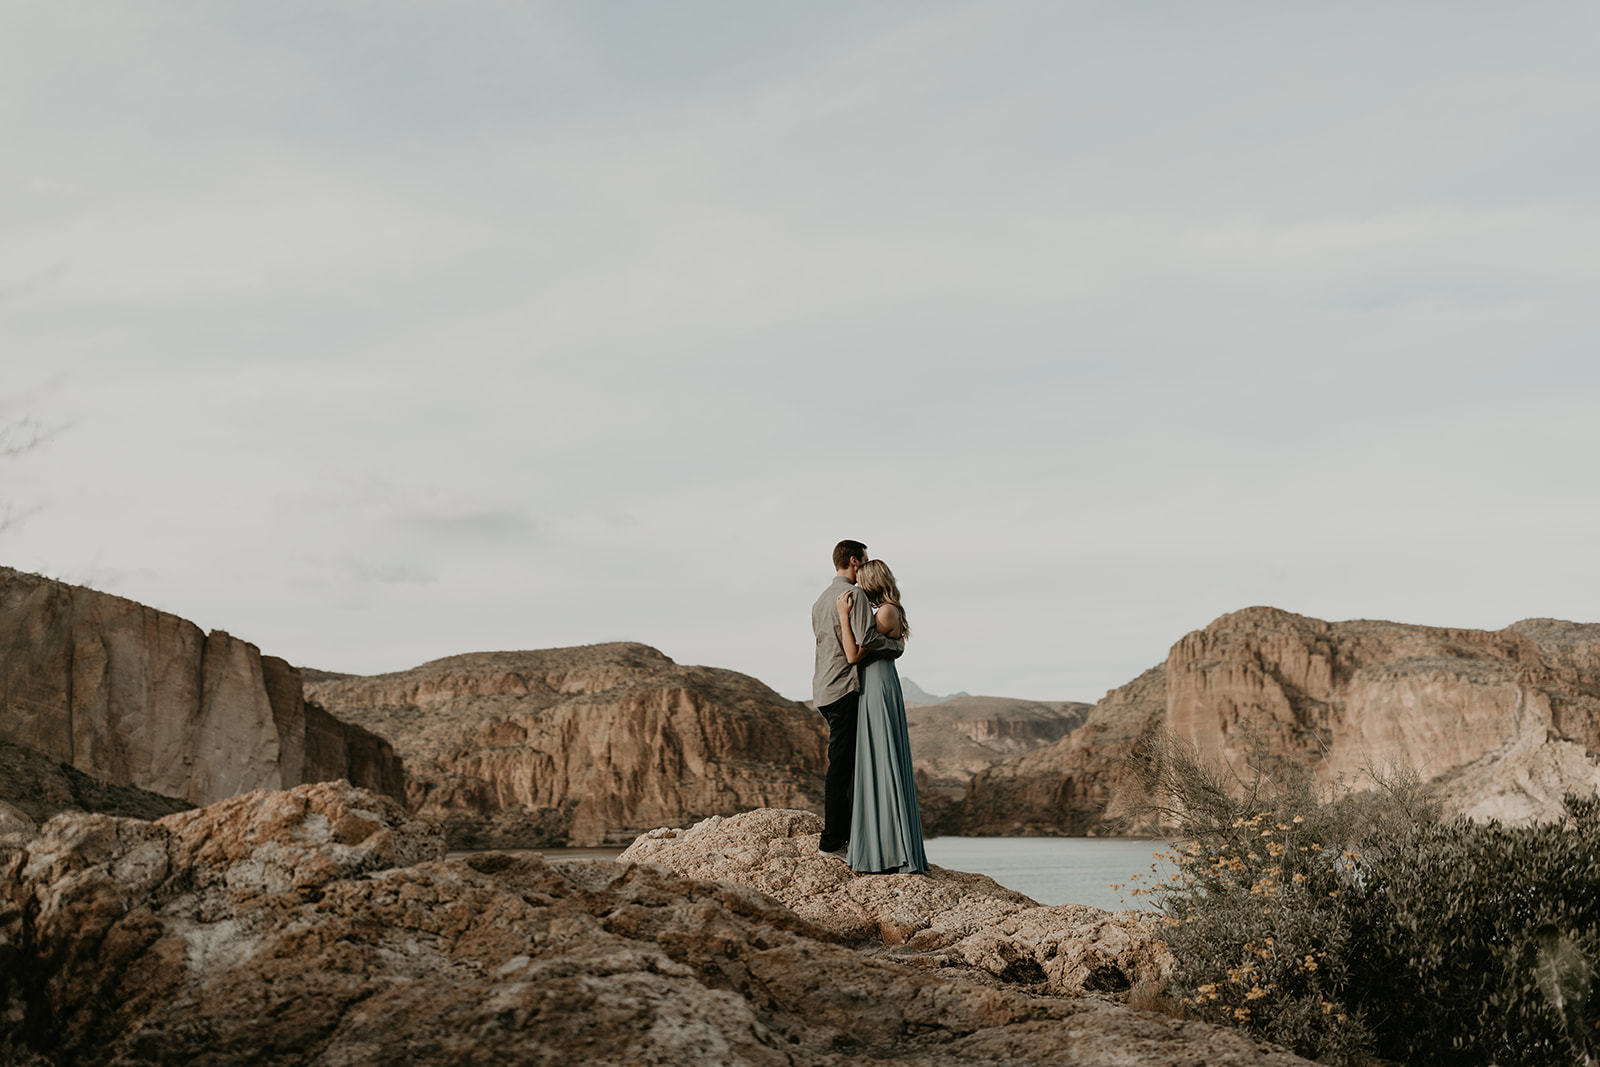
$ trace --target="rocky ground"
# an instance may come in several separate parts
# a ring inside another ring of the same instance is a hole
[[[1088,992],[1121,993],[1140,983],[1156,987],[1170,975],[1174,961],[1159,937],[1159,917],[1150,912],[1108,912],[1078,905],[1044,906],[981,875],[933,867],[928,875],[856,875],[841,861],[816,854],[823,820],[808,812],[763,810],[707,820],[686,830],[659,829],[641,836],[619,858],[619,862],[656,863],[685,876],[754,887],[853,945],[886,947],[888,956],[925,969],[961,968],[980,980],[995,979],[1041,993],[1070,996]]]
[[[446,862],[442,833],[378,794],[326,782],[281,792],[260,791],[150,822],[93,813],[64,813],[0,852],[0,1061],[18,1064],[489,1064],[921,1064],[1287,1065],[1305,1062],[1235,1031],[1133,1009],[1091,989],[1094,968],[1071,964],[1097,954],[1127,978],[1160,973],[1164,953],[1142,917],[1042,908],[975,875],[853,876],[815,853],[815,828],[803,812],[761,812],[648,838],[632,849],[652,862],[549,862],[494,852]],[[681,874],[674,867],[716,871],[718,880]],[[1007,955],[1037,967],[996,966]]]

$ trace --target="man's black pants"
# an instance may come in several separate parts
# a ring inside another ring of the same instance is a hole
[[[859,693],[850,693],[843,699],[818,709],[829,725],[828,764],[824,796],[825,824],[819,847],[824,851],[832,851],[846,845],[850,830],[857,743],[857,726]]]

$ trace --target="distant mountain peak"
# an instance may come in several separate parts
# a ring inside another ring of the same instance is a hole
[[[907,676],[901,676],[901,686],[905,702],[912,703],[938,704],[960,697],[967,697],[972,695],[964,691],[942,696],[933,695],[924,690]]]

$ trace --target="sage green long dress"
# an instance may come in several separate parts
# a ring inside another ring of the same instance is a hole
[[[857,732],[857,746],[850,834],[846,862],[854,871],[908,873],[927,871],[929,865],[925,853],[903,696],[894,659],[874,658],[861,666]]]

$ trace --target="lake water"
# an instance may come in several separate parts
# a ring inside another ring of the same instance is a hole
[[[981,873],[1044,904],[1081,904],[1111,910],[1131,907],[1152,908],[1149,897],[1132,895],[1131,888],[1149,886],[1156,877],[1165,877],[1173,869],[1153,857],[1171,848],[1165,841],[1062,837],[936,837],[924,841],[930,862],[949,869]],[[1158,874],[1151,874],[1152,863],[1158,866]],[[1123,885],[1120,891],[1110,888],[1114,883]]]
[[[1131,894],[1132,887],[1150,885],[1155,877],[1149,868],[1156,863],[1162,878],[1172,870],[1153,857],[1169,848],[1165,841],[1092,838],[1024,837],[936,837],[924,841],[929,861],[943,868],[985,874],[1007,887],[1023,893],[1044,904],[1082,904],[1110,910],[1132,907],[1151,908],[1150,898]],[[615,858],[622,850],[613,848],[536,849],[552,861],[568,858]],[[1110,888],[1114,883],[1123,885],[1120,891]],[[471,854],[455,851],[451,857]],[[1135,882],[1132,876],[1144,876]]]

